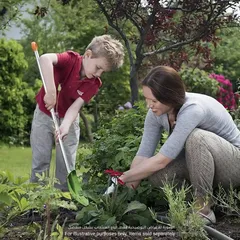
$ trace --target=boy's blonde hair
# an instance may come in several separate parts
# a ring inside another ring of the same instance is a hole
[[[109,35],[103,35],[101,36],[97,36],[92,39],[91,43],[87,46],[86,50],[91,50],[94,58],[101,57],[107,58],[106,59],[111,69],[116,69],[122,66],[124,58],[124,50],[123,46],[119,40],[114,39]]]

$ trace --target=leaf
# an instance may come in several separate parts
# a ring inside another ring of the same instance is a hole
[[[110,217],[106,222],[104,225],[105,226],[111,226],[115,225],[117,221],[116,222],[116,217],[114,216],[112,217]]]
[[[61,193],[63,197],[70,200],[71,199],[71,195],[70,192],[63,192]]]
[[[63,233],[63,227],[61,225],[57,224],[56,227],[56,228],[58,232],[58,239],[62,239]]]
[[[83,191],[84,196],[85,196],[90,200],[97,204],[100,204],[100,199],[98,194],[97,194],[92,191]]]
[[[85,224],[86,225],[91,225],[92,223],[97,221],[98,220],[100,219],[98,218],[94,218],[92,219]]]
[[[8,195],[9,194],[5,192],[4,194],[4,192],[0,192],[0,202],[7,204],[5,205],[10,205],[12,201],[12,198]]]
[[[99,215],[99,211],[95,210],[96,211],[89,211],[88,214],[93,217],[97,217]]]
[[[51,233],[51,235],[52,237],[57,236],[59,236],[59,233],[58,232],[55,232]]]
[[[15,178],[15,183],[16,185],[20,185],[26,182],[29,178],[28,176],[19,176]]]
[[[149,218],[136,214],[128,214],[130,215],[125,215],[123,219],[121,220],[128,225],[143,226],[151,226],[151,225],[153,221],[151,218]]]
[[[0,184],[0,193],[8,190],[8,186],[5,184]]]
[[[88,213],[92,211],[98,211],[97,207],[95,205],[91,205],[91,204],[86,207],[83,207],[78,213],[77,211],[76,220],[81,222],[85,220],[88,221],[89,221],[89,219],[90,215]]]
[[[74,199],[79,203],[84,206],[88,206],[89,205],[89,201],[86,197],[82,195],[82,196],[76,194],[72,192],[71,194]]]
[[[123,215],[131,211],[138,210],[142,211],[146,210],[147,206],[146,208],[146,205],[141,203],[137,201],[133,201],[129,203],[127,208],[124,212]]]
[[[21,211],[23,211],[27,210],[30,206],[29,201],[24,197],[22,198],[21,198],[20,202],[20,206],[19,206]]]
[[[107,214],[102,214],[100,217],[99,215],[98,226],[106,226],[104,227],[112,226],[116,224],[116,218],[115,216],[111,216]]]

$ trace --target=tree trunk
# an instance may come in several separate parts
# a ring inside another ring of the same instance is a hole
[[[93,109],[94,123],[94,130],[97,130],[98,126],[98,96],[97,94],[94,98],[94,105]]]
[[[87,119],[83,112],[81,110],[80,112],[80,116],[82,119],[84,123],[86,131],[86,133],[90,142],[92,143],[93,141],[93,137],[92,132]]]
[[[133,106],[135,102],[138,101],[138,94],[139,96],[138,90],[137,73],[135,64],[134,63],[131,67],[130,74],[130,80],[131,96],[131,102]]]

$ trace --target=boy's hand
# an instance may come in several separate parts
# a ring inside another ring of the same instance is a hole
[[[44,100],[45,106],[49,111],[50,109],[51,111],[52,107],[53,109],[56,103],[56,94],[52,93],[46,93],[43,100]]]
[[[68,127],[65,125],[61,124],[60,128],[59,126],[59,131],[56,131],[56,140],[58,143],[59,139],[59,138],[63,140],[63,142],[66,138],[69,131],[69,127]]]

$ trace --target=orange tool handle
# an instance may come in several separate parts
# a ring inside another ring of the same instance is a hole
[[[33,51],[37,51],[38,50],[38,46],[36,42],[32,42],[31,45]]]

